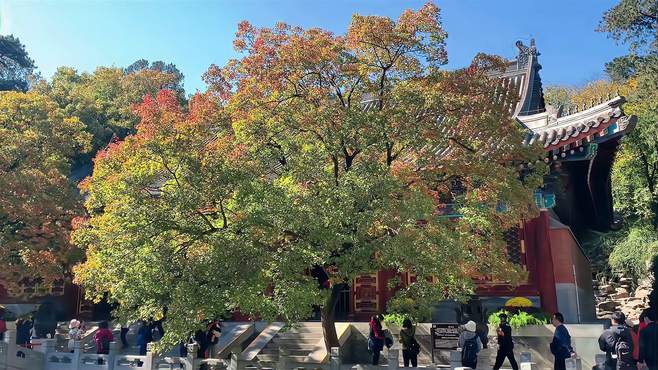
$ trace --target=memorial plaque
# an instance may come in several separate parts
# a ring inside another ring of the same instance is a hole
[[[433,349],[454,350],[458,348],[459,338],[459,324],[453,323],[432,323],[432,337]]]

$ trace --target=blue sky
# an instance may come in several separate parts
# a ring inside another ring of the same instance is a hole
[[[277,20],[304,27],[319,27],[344,34],[353,13],[373,14],[397,17],[403,9],[420,7],[425,1],[361,0],[330,0],[325,1],[281,0],[188,1],[160,0],[145,1],[55,0],[46,1],[24,0],[0,0],[0,33],[18,36],[44,76],[49,79],[59,65],[71,66],[82,71],[92,71],[99,65],[125,66],[141,58],[175,63],[185,76],[185,88],[188,93],[205,89],[201,76],[211,63],[221,65],[236,55],[232,48],[232,42],[238,21],[246,19],[258,26],[273,26]],[[604,11],[615,4],[617,0],[435,0],[441,9],[444,25],[448,33],[448,69],[467,65],[477,52],[487,52],[511,58],[516,54],[515,41],[521,39],[528,45],[530,37],[535,37],[541,55],[539,59],[543,67],[541,74],[544,85],[562,84],[579,86],[604,76],[603,64],[616,56],[625,54],[626,49],[595,30]]]

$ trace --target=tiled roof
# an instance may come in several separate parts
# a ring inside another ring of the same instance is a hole
[[[524,143],[531,144],[539,141],[547,151],[563,148],[567,149],[574,146],[579,146],[584,142],[588,142],[618,133],[622,133],[629,128],[629,119],[621,119],[624,115],[621,106],[625,101],[623,97],[618,96],[582,111],[562,117],[546,112],[528,116],[520,116],[516,118],[531,130]]]

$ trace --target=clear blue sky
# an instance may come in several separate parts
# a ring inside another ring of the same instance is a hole
[[[92,71],[99,65],[125,66],[141,58],[175,63],[185,76],[185,88],[188,93],[205,89],[201,76],[211,63],[222,65],[235,54],[232,48],[232,42],[238,21],[246,19],[258,26],[273,26],[277,20],[304,27],[321,27],[337,33],[344,33],[353,13],[385,15],[396,18],[404,8],[419,8],[425,1],[361,0],[327,0],[323,1],[295,0],[174,1],[170,0],[133,1],[65,0],[36,1],[32,0],[0,0],[0,33],[18,36],[44,76],[49,79],[58,66],[71,66],[82,71]],[[565,84],[578,86],[603,76],[603,64],[626,50],[595,29],[604,11],[615,4],[617,0],[435,0],[441,9],[444,25],[448,33],[449,69],[466,65],[477,52],[487,52],[511,58],[516,54],[515,41],[521,39],[527,44],[532,36],[536,39],[543,68],[541,73],[544,85]]]

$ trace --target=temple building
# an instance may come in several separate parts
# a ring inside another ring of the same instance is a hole
[[[526,144],[541,143],[545,152],[544,162],[550,167],[544,187],[536,191],[535,200],[540,211],[539,217],[528,220],[506,234],[509,260],[528,272],[527,280],[516,286],[484,278],[475,278],[477,297],[467,305],[450,304],[446,302],[437,305],[432,321],[461,321],[460,317],[446,318],[445,313],[454,315],[455,308],[466,316],[483,317],[502,306],[507,299],[515,297],[526,297],[545,312],[563,312],[568,323],[589,322],[596,320],[590,263],[575,235],[579,232],[588,229],[604,232],[614,227],[611,185],[611,168],[620,139],[635,125],[635,117],[627,117],[622,110],[624,98],[613,94],[581,107],[565,110],[547,105],[544,100],[537,50],[533,39],[529,47],[517,41],[518,57],[508,61],[506,70],[498,76],[506,94],[517,94],[518,100],[509,108],[512,115],[527,131]],[[361,276],[355,280],[351,287],[346,287],[338,308],[344,318],[360,319],[385,310],[387,301],[395,294],[388,286],[388,280],[399,274],[393,272],[381,271],[375,274]],[[411,282],[415,277],[403,273],[402,281]]]

